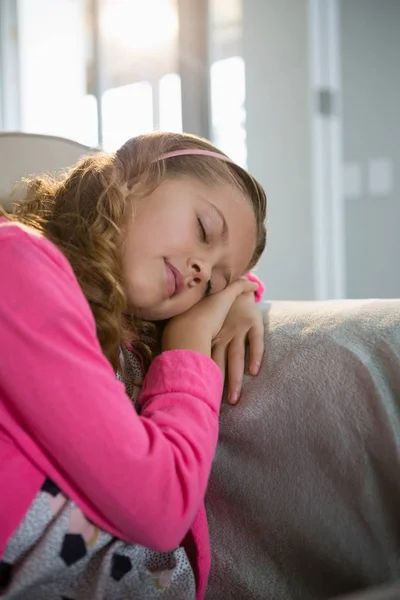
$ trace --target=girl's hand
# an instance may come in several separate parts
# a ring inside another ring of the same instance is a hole
[[[166,326],[163,333],[162,344],[162,350],[183,349],[196,351],[211,356],[213,341],[217,336],[223,326],[228,314],[237,298],[246,293],[253,295],[259,285],[246,279],[242,278],[229,285],[225,290],[203,299],[186,312],[171,319]]]
[[[212,352],[212,357],[225,375],[226,363],[228,367],[228,399],[230,403],[235,404],[239,398],[242,386],[245,363],[245,346],[248,339],[250,348],[250,372],[254,375],[258,374],[264,351],[264,325],[262,315],[255,302],[253,293],[244,293],[236,298],[220,332],[214,340]]]

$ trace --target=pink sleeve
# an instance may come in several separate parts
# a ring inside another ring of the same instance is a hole
[[[142,397],[143,413],[138,416],[100,348],[91,311],[65,258],[46,240],[38,239],[14,226],[0,227],[1,290],[0,299],[0,422],[19,449],[82,508],[90,519],[116,536],[163,552],[179,544],[189,528],[203,500],[217,441],[219,408],[222,394],[222,376],[214,361],[202,355],[186,351],[169,351],[155,359],[145,379]]]
[[[258,284],[258,288],[255,292],[255,301],[259,303],[262,299],[265,289],[265,288],[262,282],[257,277],[254,273],[250,272],[246,274],[247,279],[254,282]]]

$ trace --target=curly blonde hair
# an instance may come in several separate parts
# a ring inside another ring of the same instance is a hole
[[[85,157],[60,180],[44,175],[27,180],[27,197],[16,204],[6,216],[11,220],[23,223],[38,230],[56,245],[69,261],[93,313],[97,328],[97,333],[103,352],[115,370],[119,369],[120,346],[123,341],[128,341],[141,351],[148,363],[157,350],[157,329],[154,324],[142,321],[129,313],[122,266],[122,241],[121,228],[125,221],[129,204],[135,199],[149,195],[163,180],[188,175],[201,179],[209,185],[231,184],[239,188],[252,204],[257,224],[257,237],[255,251],[248,268],[252,268],[258,260],[266,244],[266,198],[263,188],[251,175],[237,165],[202,155],[181,156],[159,160],[162,155],[175,150],[200,149],[221,152],[206,140],[186,134],[154,133],[131,138],[116,153],[99,153]]]

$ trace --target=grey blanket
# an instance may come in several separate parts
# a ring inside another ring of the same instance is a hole
[[[275,303],[265,309],[266,333],[266,352],[260,376],[246,378],[241,401],[237,407],[224,406],[221,415],[220,441],[206,501],[210,527],[213,561],[207,600],[310,600],[336,597],[386,583],[390,586],[365,599],[400,599],[400,588],[389,585],[400,578],[400,301],[344,301],[319,303]]]

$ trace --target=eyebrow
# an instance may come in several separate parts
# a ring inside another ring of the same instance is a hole
[[[221,237],[224,245],[227,245],[229,241],[229,229],[224,215],[222,211],[215,205],[211,202],[205,198],[203,198],[208,205],[211,210],[215,213],[222,224],[222,228]],[[232,273],[230,269],[226,268],[223,271],[223,275],[226,282],[226,287],[231,283]]]

